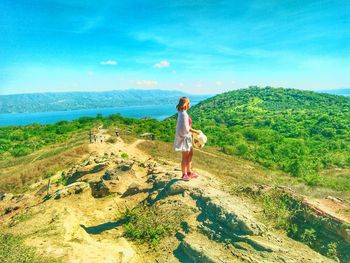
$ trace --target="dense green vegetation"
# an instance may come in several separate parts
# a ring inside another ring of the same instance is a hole
[[[308,184],[315,184],[319,181],[318,172],[323,169],[334,167],[350,167],[350,98],[345,97],[291,89],[281,89],[252,87],[248,89],[227,92],[201,102],[190,110],[195,126],[205,132],[209,138],[209,144],[221,147],[222,151],[228,154],[243,156],[243,158],[255,161],[269,168],[280,169],[293,175],[303,177]]]
[[[340,176],[341,183],[331,180],[320,180],[319,174],[322,170],[330,168],[350,168],[350,98],[346,97],[292,89],[252,87],[248,89],[231,91],[213,97],[201,102],[189,110],[195,129],[201,129],[208,137],[208,145],[217,146],[226,154],[239,156],[246,159],[251,160],[271,169],[278,169],[300,178],[309,185],[321,185],[338,190],[345,190],[350,189],[350,181],[347,176]],[[157,121],[153,119],[135,119],[125,118],[116,114],[105,118],[98,116],[94,118],[85,117],[71,122],[64,121],[48,125],[40,125],[36,124],[18,127],[0,127],[0,156],[2,160],[26,155],[46,145],[62,142],[75,133],[86,131],[86,138],[89,129],[102,124],[106,127],[117,128],[133,134],[140,134],[144,132],[151,132],[155,134],[157,139],[167,142],[172,142],[174,138],[176,119],[175,115],[163,121]]]

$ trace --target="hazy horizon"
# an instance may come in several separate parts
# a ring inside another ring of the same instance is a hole
[[[29,92],[11,93],[0,94],[0,96],[13,95],[37,94],[50,93],[82,93],[86,92],[91,93],[100,93],[104,92],[121,91],[139,90],[148,91],[152,91],[156,90],[163,91],[168,91],[181,92],[186,93],[190,95],[209,95],[213,96],[220,93],[241,89],[245,89],[250,87],[244,87],[242,88],[235,88],[226,90],[221,92],[213,93],[193,93],[190,91],[186,91],[178,89],[169,89],[149,88],[145,89],[137,88],[121,89],[99,90],[82,90],[60,91],[44,91],[40,92],[36,91]],[[313,91],[317,92],[328,91],[336,91],[349,90],[350,88],[350,87],[340,87],[342,88],[328,89],[314,89],[316,90],[308,89],[300,89],[298,90]],[[273,88],[286,88],[284,87],[270,87]],[[287,88],[290,89],[296,89],[294,88]],[[263,87],[258,87],[261,88],[265,88]],[[254,86],[256,85],[251,85]]]
[[[281,2],[256,0],[242,1],[206,1],[200,4],[189,1],[166,2],[162,1],[106,1],[102,3],[93,1],[63,0],[50,1],[40,0],[34,2],[2,0],[0,4],[0,94],[88,91],[94,92],[126,89],[155,89],[178,90],[194,94],[215,94],[252,85],[292,88],[306,90],[327,90],[350,87],[350,16],[350,2],[342,0],[285,1]]]

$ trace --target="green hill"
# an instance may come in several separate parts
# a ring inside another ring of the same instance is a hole
[[[267,167],[280,169],[295,176],[302,176],[312,184],[318,180],[317,172],[327,168],[338,167],[344,168],[350,166],[350,98],[346,97],[292,89],[252,87],[248,89],[236,90],[218,95],[201,102],[188,111],[194,120],[195,128],[203,130],[209,136],[209,144],[219,146],[223,152],[258,162]]]

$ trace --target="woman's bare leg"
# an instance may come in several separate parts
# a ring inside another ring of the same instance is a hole
[[[189,152],[182,152],[182,160],[181,165],[182,173],[183,175],[187,173],[187,167]]]
[[[188,153],[188,161],[186,169],[188,173],[191,172],[192,164],[193,148],[191,147],[190,151]]]

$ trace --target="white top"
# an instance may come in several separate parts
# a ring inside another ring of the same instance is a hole
[[[174,147],[176,151],[189,151],[192,146],[191,141],[191,135],[189,121],[189,117],[186,110],[178,112],[178,116],[176,128],[176,134],[175,136]]]

